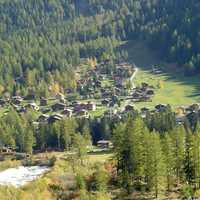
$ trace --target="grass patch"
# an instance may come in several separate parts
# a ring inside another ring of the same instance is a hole
[[[136,85],[140,85],[142,81],[143,82],[146,82],[155,87],[155,95],[152,99],[152,102],[142,102],[136,103],[136,107],[139,108],[146,106],[151,108],[158,104],[162,103],[163,104],[169,104],[173,107],[184,106],[199,102],[200,100],[200,96],[197,92],[197,88],[194,86],[199,84],[200,82],[200,76],[192,77],[186,77],[179,75],[172,77],[170,75],[166,74],[157,75],[153,74],[148,70],[144,70],[140,69],[136,77],[135,76],[135,81]]]
[[[136,103],[136,107],[140,108],[145,106],[151,108],[160,103],[165,104],[169,104],[173,107],[191,105],[189,104],[200,102],[200,76],[188,77],[183,76],[182,68],[174,63],[167,63],[162,59],[158,52],[154,51],[147,46],[144,41],[128,41],[121,45],[121,47],[128,51],[129,59],[130,63],[134,63],[138,66],[139,70],[134,80],[136,86],[142,82],[146,82],[155,87],[155,93],[156,93],[151,102],[142,102]],[[156,75],[151,73],[151,67],[154,65],[160,66],[164,70],[163,74]],[[158,83],[161,81],[163,83],[163,87],[161,88],[158,87]]]
[[[100,106],[102,107],[97,107],[97,110],[93,111],[90,111],[89,113],[92,118],[93,116],[93,118],[102,116],[107,109],[105,108],[107,107]]]

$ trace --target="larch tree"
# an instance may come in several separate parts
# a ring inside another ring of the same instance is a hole
[[[169,132],[171,138],[172,144],[172,148],[173,156],[175,159],[175,168],[176,178],[178,183],[183,179],[185,175],[184,172],[184,166],[185,148],[185,134],[186,136],[185,130],[183,126],[179,126],[181,127],[178,127]]]

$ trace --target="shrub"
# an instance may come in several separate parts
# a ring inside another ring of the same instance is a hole
[[[189,199],[187,198],[192,198],[193,197],[195,192],[193,188],[189,185],[184,185],[181,192],[184,198]]]

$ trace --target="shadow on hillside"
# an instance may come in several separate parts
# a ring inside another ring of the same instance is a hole
[[[135,64],[140,68],[147,71],[151,71],[153,66],[155,65],[161,67],[163,70],[163,75],[165,75],[169,81],[177,82],[178,83],[184,85],[188,85],[194,88],[191,96],[189,93],[188,97],[194,98],[200,102],[200,75],[190,77],[186,77],[184,76],[181,68],[179,67],[174,63],[167,63],[162,60],[159,55],[159,52],[156,52],[147,47],[144,42],[140,41],[128,41],[119,47],[128,51],[129,60],[130,62]]]

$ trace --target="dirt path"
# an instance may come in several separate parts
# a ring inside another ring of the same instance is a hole
[[[134,72],[130,78],[130,80],[132,84],[129,96],[131,96],[132,90],[136,88],[136,86],[134,82],[134,78],[135,78],[139,70],[139,68],[137,67],[135,67],[135,71]],[[128,100],[125,100],[122,107],[121,106],[121,111],[123,111],[127,105],[131,104],[131,100],[130,99],[126,99]]]
[[[132,87],[131,90],[134,89],[136,88],[134,87],[136,87],[133,79],[135,78],[139,70],[137,67],[136,67],[134,72],[130,79],[131,83],[132,83]]]

